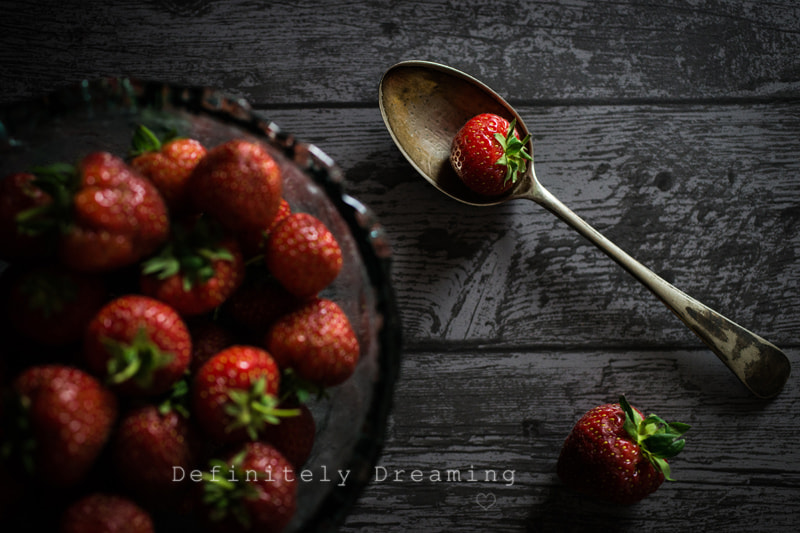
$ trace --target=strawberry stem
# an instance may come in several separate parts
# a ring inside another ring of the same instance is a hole
[[[653,413],[644,418],[631,406],[623,395],[620,399],[619,403],[626,416],[623,428],[640,447],[643,454],[659,472],[663,474],[666,480],[673,481],[670,467],[666,460],[675,456],[683,450],[686,441],[681,436],[691,427],[683,423],[669,423]]]
[[[172,359],[174,355],[163,351],[154,343],[150,340],[145,328],[140,328],[135,336],[129,344],[108,338],[104,339],[104,344],[110,355],[107,366],[108,382],[117,386],[132,379],[139,387],[146,388],[152,384],[153,373],[160,368],[168,364]]]
[[[497,165],[505,165],[507,170],[504,183],[512,182],[516,182],[518,176],[526,171],[527,166],[526,161],[532,161],[532,156],[528,154],[526,145],[530,138],[530,134],[526,135],[521,141],[515,134],[516,117],[510,122],[509,129],[505,137],[497,132],[494,136],[503,149],[503,155],[494,163]]]
[[[282,409],[278,407],[280,401],[276,396],[266,392],[266,380],[263,376],[254,381],[249,390],[235,389],[229,391],[228,395],[231,401],[225,408],[226,413],[234,420],[226,429],[229,433],[244,427],[250,440],[258,440],[259,434],[269,424],[279,424],[282,418],[297,416],[301,413],[299,409]]]

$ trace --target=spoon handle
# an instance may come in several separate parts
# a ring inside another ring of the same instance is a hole
[[[526,197],[538,203],[560,218],[603,251],[651,291],[693,331],[728,367],[755,396],[768,399],[778,394],[788,378],[790,371],[790,364],[785,354],[773,344],[739,325],[679,290],[637,261],[579,217],[536,181],[536,186],[528,192]]]

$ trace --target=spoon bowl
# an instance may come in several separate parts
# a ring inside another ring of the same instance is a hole
[[[552,195],[536,178],[532,162],[512,189],[500,196],[484,196],[472,191],[461,182],[449,163],[450,145],[457,132],[470,118],[481,113],[495,113],[509,120],[516,119],[520,138],[530,133],[519,114],[499,95],[477,79],[451,67],[427,61],[405,61],[395,65],[385,72],[379,87],[379,105],[384,122],[395,143],[412,166],[432,185],[455,200],[474,206],[490,206],[514,199],[528,199],[540,204],[594,244],[651,291],[699,337],[756,397],[770,398],[780,393],[791,371],[789,360],[779,348],[684,293],[654,273],[592,227]],[[533,145],[529,140],[528,153],[533,154]]]

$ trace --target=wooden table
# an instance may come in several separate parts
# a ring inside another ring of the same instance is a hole
[[[780,395],[768,402],[754,398],[672,314],[621,269],[552,215],[528,201],[477,210],[446,198],[421,179],[394,146],[378,112],[377,87],[383,71],[400,60],[423,59],[452,65],[480,78],[515,105],[533,131],[537,175],[551,192],[627,251],[680,288],[783,348],[796,368],[800,358],[800,7],[794,0],[661,2],[552,0],[535,2],[414,0],[401,2],[359,0],[279,2],[240,0],[77,2],[47,0],[36,3],[4,1],[0,18],[0,103],[28,97],[83,78],[124,75],[215,87],[250,101],[261,114],[330,154],[346,172],[348,190],[374,210],[387,229],[394,252],[393,276],[404,327],[404,359],[384,453],[378,474],[342,527],[345,532],[628,531],[794,531],[800,507],[800,455],[796,438],[800,392],[796,370]],[[672,462],[676,482],[666,483],[655,495],[632,507],[612,507],[576,496],[561,485],[554,471],[559,448],[577,418],[594,405],[616,400],[622,392],[641,409],[692,424],[685,451]],[[445,468],[473,469],[476,481],[432,482],[428,473]],[[495,471],[498,481],[486,481],[485,470]],[[412,470],[421,470],[425,479],[414,481]]]

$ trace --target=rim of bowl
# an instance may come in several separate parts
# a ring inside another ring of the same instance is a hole
[[[35,127],[39,119],[49,119],[64,112],[108,104],[134,109],[141,107],[168,111],[172,108],[209,116],[266,140],[301,168],[326,194],[346,223],[354,238],[375,296],[375,311],[380,314],[377,336],[380,349],[381,370],[373,385],[372,400],[347,466],[357,483],[333,487],[314,513],[302,526],[302,531],[331,531],[341,525],[371,479],[371,472],[382,453],[385,442],[387,421],[392,408],[395,383],[399,377],[402,342],[400,319],[395,295],[391,282],[391,249],[385,230],[368,207],[346,192],[343,171],[327,154],[315,145],[301,141],[272,122],[259,116],[246,99],[232,97],[217,89],[203,86],[183,85],[130,77],[108,77],[81,81],[68,86],[55,89],[40,97],[0,105],[0,153],[17,149],[14,133]]]

